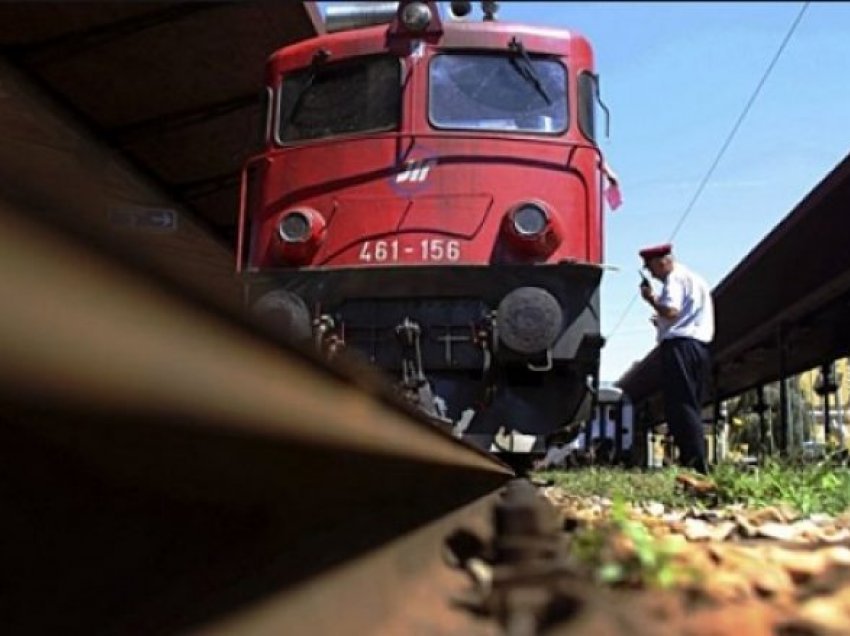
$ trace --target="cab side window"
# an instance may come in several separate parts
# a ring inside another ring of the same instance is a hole
[[[583,135],[591,141],[596,142],[595,131],[595,112],[594,107],[595,103],[596,83],[596,79],[594,75],[587,71],[583,71],[579,74],[578,81],[578,113],[579,127]]]

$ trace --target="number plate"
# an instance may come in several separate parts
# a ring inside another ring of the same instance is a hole
[[[461,241],[449,239],[421,239],[408,242],[401,239],[390,239],[388,240],[366,241],[361,244],[358,256],[358,260],[363,263],[381,263],[405,261],[426,262],[456,262],[461,260]]]

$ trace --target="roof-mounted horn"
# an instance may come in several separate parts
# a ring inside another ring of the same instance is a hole
[[[481,2],[481,7],[484,21],[495,21],[497,17],[499,6],[498,2],[490,0],[485,0]]]
[[[425,36],[432,36],[441,34],[443,29],[437,2],[417,0],[403,0],[399,3],[398,10],[390,28],[390,33],[395,36],[404,36],[417,38]]]
[[[448,14],[451,19],[456,20],[465,20],[470,16],[472,9],[472,3],[468,0],[454,0],[450,2]]]

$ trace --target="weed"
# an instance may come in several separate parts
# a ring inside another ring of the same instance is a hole
[[[669,538],[660,539],[653,536],[643,523],[629,518],[625,502],[618,497],[613,504],[610,517],[607,522],[601,525],[578,530],[572,539],[571,554],[582,565],[592,570],[598,582],[606,584],[643,585],[668,589],[692,574],[676,562],[675,558],[681,547],[681,543],[675,543]]]
[[[767,459],[758,467],[744,467],[731,463],[722,463],[714,467],[710,476],[717,486],[714,504],[741,504],[754,508],[786,504],[804,516],[815,512],[838,514],[850,508],[850,468],[836,463],[829,455],[819,461],[813,462],[795,458],[781,460]],[[591,467],[587,469],[563,472],[552,471],[540,474],[544,478],[552,481],[566,493],[577,497],[602,496],[614,499],[619,498],[631,503],[654,501],[662,503],[669,507],[705,507],[706,503],[687,495],[676,485],[676,477],[680,471],[674,467],[651,471],[629,470],[614,468]]]
[[[721,464],[712,473],[718,488],[719,503],[742,503],[749,507],[760,507],[783,504],[791,507],[804,516],[816,512],[821,513],[838,514],[850,508],[850,470],[842,466],[837,466],[829,458],[813,463],[806,463],[796,460],[781,462],[770,458],[760,466],[748,471],[742,471],[731,464]]]
[[[599,496],[614,499],[619,498],[632,503],[651,501],[656,501],[672,507],[682,507],[694,504],[694,501],[678,488],[674,480],[679,471],[673,468],[646,471],[604,467],[592,467],[584,469],[566,472],[552,471],[539,474],[542,478],[553,482],[571,496],[582,497]]]

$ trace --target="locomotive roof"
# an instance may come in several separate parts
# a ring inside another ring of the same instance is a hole
[[[576,31],[508,22],[461,22],[443,21],[442,32],[439,36],[425,39],[427,45],[442,48],[495,49],[506,48],[513,37],[519,38],[529,52],[544,53],[568,56],[572,54],[591,54],[591,46],[586,37]],[[269,59],[270,66],[280,68],[294,68],[309,64],[314,53],[321,48],[328,48],[344,57],[372,53],[386,48],[386,37],[389,26],[385,24],[320,35],[279,49]]]

